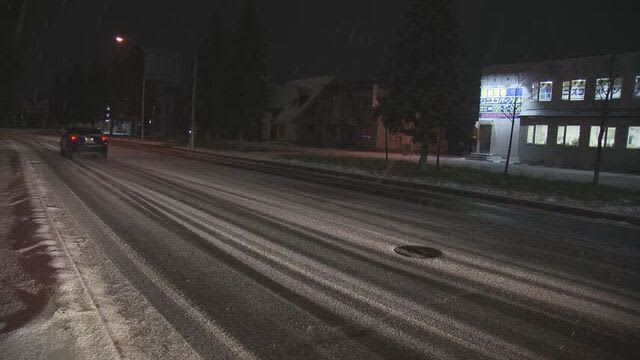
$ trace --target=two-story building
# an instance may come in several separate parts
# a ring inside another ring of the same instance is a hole
[[[405,132],[387,133],[381,119],[375,116],[374,107],[383,93],[375,81],[340,81],[331,76],[325,76],[292,81],[276,89],[270,98],[263,120],[262,139],[305,146],[347,148],[369,151],[385,151],[385,146],[392,152],[402,152],[410,149],[413,138]],[[437,152],[437,138],[435,131],[428,144],[429,152],[433,153]],[[448,153],[448,141],[445,135],[440,143],[442,155]],[[413,148],[417,152],[422,144],[418,143]]]
[[[483,69],[481,86],[479,119],[477,123],[477,152],[489,159],[500,160],[506,156],[511,132],[511,114],[516,103],[516,113],[512,147],[513,160],[525,163],[568,168],[590,169],[594,168],[600,123],[606,115],[607,119],[603,145],[602,169],[621,172],[640,172],[640,52],[567,59],[540,62],[490,66]]]

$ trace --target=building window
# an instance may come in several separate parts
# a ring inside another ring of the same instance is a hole
[[[635,81],[634,92],[634,96],[639,97],[640,97],[640,76],[636,76]]]
[[[572,80],[571,83],[570,97],[570,101],[583,101],[585,97],[586,80],[582,79],[577,79],[579,80]]]
[[[615,143],[615,139],[616,127],[607,127],[605,130],[605,134],[603,138],[603,147],[614,147]],[[598,139],[600,131],[600,126],[591,126],[589,145],[591,147],[598,147]]]
[[[565,143],[566,146],[572,146],[576,147],[579,146],[580,134],[580,126],[574,126],[576,125],[572,126],[567,126],[566,128]]]
[[[567,146],[576,147],[579,145],[580,131],[580,126],[574,126],[558,126],[557,143],[558,145],[562,145]]]
[[[535,129],[534,142],[535,145],[546,145],[547,141],[548,129],[548,125],[535,125]]]
[[[563,81],[562,90],[562,100],[569,100],[570,98],[571,86],[571,82],[569,81]]]
[[[600,78],[596,80],[595,100],[600,100],[611,99],[620,99],[622,90],[622,78],[617,78],[613,80],[613,87],[611,91],[609,89],[611,82],[609,78]]]
[[[628,129],[627,148],[630,149],[640,149],[640,127],[635,126],[637,127],[629,127]]]
[[[528,144],[543,145],[547,145],[548,125],[528,125],[527,128],[527,136],[526,143]]]
[[[535,83],[531,84],[531,89],[530,100],[533,101],[537,101],[539,96],[539,83]]]
[[[565,141],[566,126],[558,126],[557,135],[557,140],[556,144],[560,145],[564,145]]]
[[[549,81],[545,81],[547,82],[540,82],[539,87],[539,101],[542,101],[547,102],[552,100],[552,96],[553,82]]]
[[[527,134],[526,143],[529,144],[533,144],[534,140],[535,126],[531,125],[530,125],[528,126],[527,127]]]

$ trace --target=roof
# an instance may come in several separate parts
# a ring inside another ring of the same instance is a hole
[[[536,61],[530,61],[510,63],[503,63],[489,64],[482,67],[482,74],[497,72],[508,71],[519,71],[528,70],[534,67],[555,66],[560,66],[569,64],[584,63],[595,63],[609,60],[613,54],[615,57],[617,62],[636,61],[640,58],[640,51],[629,51],[631,52],[617,53],[606,55],[598,55],[575,57],[561,58]]]
[[[521,118],[526,117],[577,117],[581,118],[590,117],[597,117],[601,116],[601,111],[597,109],[587,109],[583,110],[569,109],[558,110],[542,109],[532,109],[530,110],[523,110],[520,116]],[[640,109],[635,109],[630,108],[626,109],[610,109],[609,117],[637,117],[640,113]]]
[[[334,80],[334,76],[322,76],[295,80],[287,83],[278,89],[270,98],[268,102],[268,108],[272,109],[281,110],[274,120],[277,122],[290,122],[294,120],[312,104],[314,99],[321,93],[324,88]],[[305,102],[300,105],[300,98],[306,98]]]

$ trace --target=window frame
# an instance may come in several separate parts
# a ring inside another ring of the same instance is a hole
[[[640,75],[639,75],[635,76],[634,93],[633,91],[634,97],[640,98]]]
[[[570,92],[569,101],[584,101],[586,98],[586,90],[587,80],[585,79],[572,79],[571,82]],[[576,82],[583,82],[583,93],[581,97],[576,99],[573,95],[573,91],[576,87]]]
[[[625,148],[629,150],[640,150],[640,126],[629,126],[627,129],[627,138],[625,144]],[[631,128],[638,129],[638,139],[639,139],[637,147],[629,147],[629,140],[631,133]]]
[[[559,125],[557,126],[556,139],[556,145],[565,145],[566,137],[566,125]],[[560,129],[562,129],[562,135],[560,138]]]
[[[551,102],[553,98],[553,81],[540,81],[538,85],[538,101],[541,102]],[[547,99],[547,95],[545,91],[545,96],[543,99],[543,88],[549,90],[548,94],[548,98]]]
[[[534,144],[535,134],[535,125],[527,125],[527,130],[526,135],[525,144]]]
[[[606,126],[605,131],[603,149],[607,148],[610,149],[615,148],[616,143],[615,139],[615,135],[617,131],[615,126]],[[596,125],[591,125],[589,133],[589,148],[598,148],[598,139],[600,126]],[[614,135],[613,140],[613,144],[610,144],[608,135],[610,130],[613,130]],[[594,128],[597,133],[595,137],[595,144],[592,144],[593,137],[594,133]]]
[[[570,100],[571,90],[571,80],[567,81],[563,81],[562,84],[562,88],[561,99],[564,101],[568,101]],[[565,91],[566,89],[566,93],[565,95]]]
[[[618,100],[622,98],[623,78],[621,77],[615,77],[611,82],[609,77],[604,77],[602,78],[596,78],[596,85],[594,95],[594,100],[599,101],[603,101],[607,100],[605,95],[603,98],[603,94],[599,92],[600,82],[606,82],[607,84],[606,90],[604,90],[605,93],[609,91],[609,86],[613,86],[612,92],[610,93],[609,101],[614,100]],[[616,88],[619,90],[616,93]]]
[[[580,146],[580,142],[581,126],[579,125],[572,125],[566,124],[568,125],[558,125],[558,131],[563,127],[563,131],[562,142],[557,142],[559,141],[558,134],[556,136],[556,145],[557,145],[565,147],[571,147],[575,148]],[[578,128],[578,141],[575,145],[573,144],[567,143],[567,135],[569,128],[575,128],[573,127]]]
[[[548,144],[549,130],[548,132],[549,126],[550,125],[544,124],[537,124],[535,125],[534,136],[534,140],[533,144],[536,145],[540,146],[544,146]],[[546,132],[543,143],[539,143],[537,142],[538,128],[541,128],[544,127],[546,128]]]
[[[540,85],[539,82],[535,82],[531,84],[530,92],[531,90],[530,97],[530,101],[535,102],[537,102],[539,97],[540,90],[539,85]]]

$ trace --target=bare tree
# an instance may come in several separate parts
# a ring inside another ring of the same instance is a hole
[[[517,74],[516,79],[515,94],[513,94],[513,98],[507,109],[502,109],[503,116],[510,120],[511,124],[510,135],[508,147],[506,162],[504,170],[504,176],[508,176],[508,171],[510,163],[511,157],[512,148],[515,125],[515,122],[521,112],[523,103],[522,98],[522,93],[518,97],[518,89],[523,92],[522,84],[524,83],[524,76],[521,74]]]
[[[609,59],[608,68],[608,78],[604,79],[597,79],[596,88],[595,106],[601,105],[599,120],[599,129],[596,156],[594,168],[593,184],[598,186],[599,180],[602,156],[603,140],[606,135],[610,112],[610,103],[615,93],[616,79],[617,77],[614,71],[615,61],[615,55],[611,55]]]

